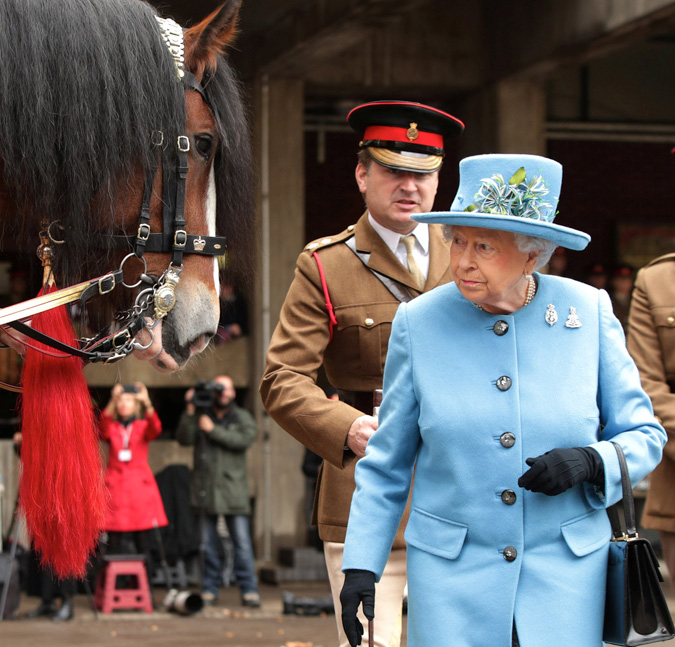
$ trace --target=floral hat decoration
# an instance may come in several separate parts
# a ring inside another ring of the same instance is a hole
[[[575,250],[584,250],[590,241],[590,236],[582,231],[554,224],[562,179],[562,166],[556,161],[541,156],[506,154],[490,154],[469,157],[462,160],[459,165],[460,183],[458,191],[449,211],[418,214],[411,216],[418,222],[450,224],[500,230],[529,235],[550,240],[563,247]]]

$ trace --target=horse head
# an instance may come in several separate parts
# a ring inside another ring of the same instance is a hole
[[[185,207],[186,233],[198,236],[186,250],[180,281],[176,289],[175,306],[154,327],[141,330],[136,338],[140,347],[134,354],[140,359],[151,361],[157,370],[168,371],[178,369],[192,356],[204,350],[216,331],[220,312],[219,293],[220,287],[218,257],[200,255],[208,239],[218,232],[228,232],[226,264],[230,270],[241,275],[251,258],[251,241],[250,221],[242,222],[242,213],[250,212],[250,205],[244,202],[250,197],[252,178],[248,175],[250,154],[248,144],[248,129],[241,110],[232,111],[232,98],[238,96],[237,88],[224,56],[234,37],[240,0],[231,0],[202,21],[184,32],[184,68],[200,86],[196,89],[190,86],[184,89],[186,112],[185,133],[189,141],[188,168],[185,189]],[[150,230],[162,230],[163,209],[161,173],[156,174],[150,206]],[[148,257],[148,275],[159,276],[166,267],[167,256],[162,253]]]
[[[11,234],[23,250],[34,250],[39,229],[56,232],[64,244],[55,244],[54,275],[65,286],[123,268],[124,285],[81,308],[81,329],[94,334],[116,318],[109,331],[121,331],[133,312],[148,324],[118,356],[136,349],[136,355],[164,371],[175,370],[204,348],[216,331],[219,313],[219,266],[217,260],[226,251],[224,270],[239,284],[249,277],[253,256],[253,182],[249,132],[239,84],[226,56],[234,37],[241,0],[228,0],[209,16],[185,32],[171,20],[161,19],[150,5],[139,0],[63,1],[56,3],[27,3],[23,0],[4,0],[0,5],[0,120],[0,214],[4,235]]]

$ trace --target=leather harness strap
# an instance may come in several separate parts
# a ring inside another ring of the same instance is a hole
[[[359,252],[356,247],[355,237],[352,237],[345,241],[345,245],[349,248],[387,289],[399,302],[406,303],[412,300],[413,297],[405,286],[393,279],[368,266],[371,253]]]

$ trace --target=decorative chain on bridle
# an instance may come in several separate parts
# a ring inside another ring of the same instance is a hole
[[[175,147],[165,146],[164,135],[161,131],[154,131],[151,138],[152,145],[161,151],[163,182],[163,232],[152,232],[150,226],[150,205],[153,183],[160,164],[155,165],[146,172],[138,229],[135,236],[116,235],[107,237],[108,248],[134,250],[122,260],[119,268],[103,276],[5,308],[0,311],[0,326],[7,325],[35,340],[69,356],[78,356],[86,362],[115,362],[138,350],[148,349],[154,341],[153,329],[169,314],[176,302],[176,291],[183,268],[183,254],[220,255],[225,254],[226,242],[225,237],[187,234],[184,214],[185,198],[185,184],[188,171],[187,157],[190,147],[189,138],[184,134],[178,136]],[[119,284],[129,289],[141,287],[131,308],[115,315],[116,331],[79,339],[78,348],[74,348],[35,330],[20,321],[45,310],[77,301],[83,307],[90,298],[112,292]],[[171,19],[156,17],[161,36],[173,59],[176,71],[176,81],[199,93],[208,105],[204,91],[196,77],[184,69],[184,45],[182,28]],[[167,269],[155,279],[147,274],[147,263],[144,252],[167,252],[172,254]],[[53,251],[50,246],[66,242],[55,237],[52,230],[61,226],[57,222],[47,224],[41,235],[42,244],[37,250],[45,265],[45,256],[52,257]],[[123,273],[125,263],[134,256],[142,261],[144,269],[136,283],[130,285],[124,282]],[[135,337],[144,327],[150,331],[150,341],[144,346],[135,341]],[[186,127],[182,123],[179,133]]]

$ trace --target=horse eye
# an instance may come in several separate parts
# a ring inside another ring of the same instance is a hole
[[[210,157],[213,150],[214,143],[212,137],[207,135],[199,135],[195,137],[195,145],[196,149],[200,155],[206,159]]]

